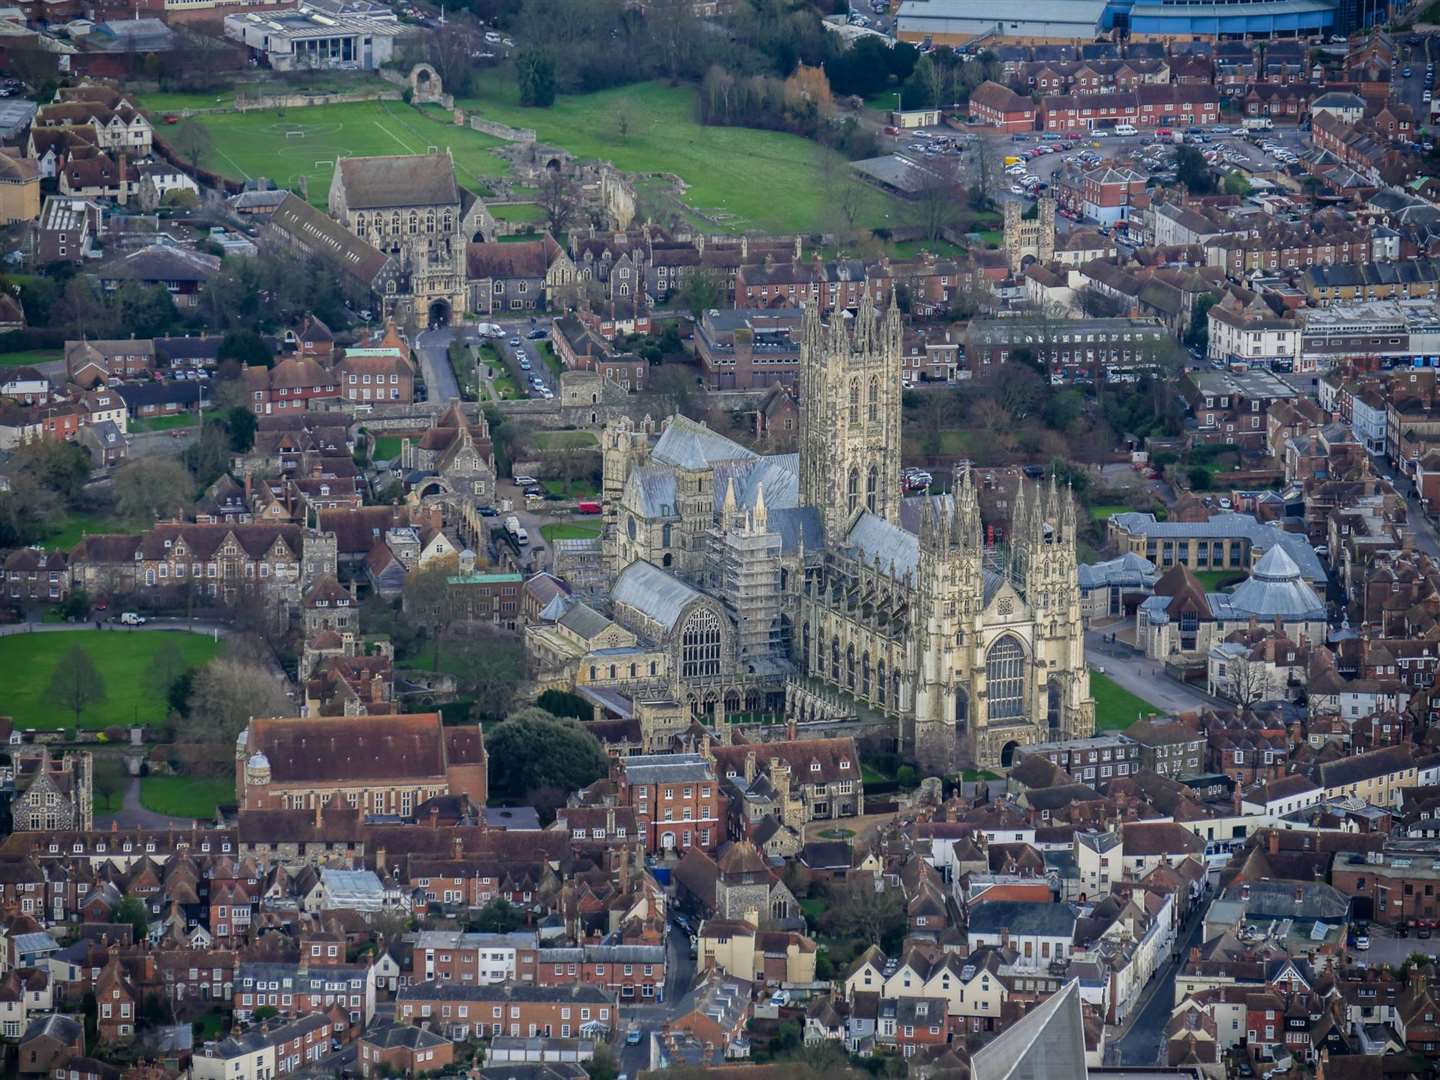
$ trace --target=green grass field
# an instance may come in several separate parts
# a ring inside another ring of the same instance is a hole
[[[1131,507],[1115,504],[1111,505],[1090,506],[1089,511],[1091,519],[1095,521],[1107,521],[1116,514],[1129,512]]]
[[[703,126],[696,121],[696,89],[651,82],[580,96],[560,97],[550,109],[520,107],[514,81],[501,71],[482,81],[482,92],[456,105],[503,123],[536,130],[539,140],[561,146],[580,157],[610,160],[623,171],[643,173],[675,173],[688,185],[684,202],[712,217],[721,227],[769,229],[775,231],[817,231],[824,221],[826,200],[821,163],[828,151],[799,136],[744,128]],[[867,202],[861,225],[883,226],[899,205],[876,190]],[[622,141],[613,120],[619,103],[632,105],[633,128]]]
[[[1244,571],[1236,570],[1209,570],[1205,571],[1195,571],[1194,575],[1207,592],[1218,592],[1230,586],[1243,582],[1247,576]]]
[[[156,417],[148,419],[138,419],[129,421],[129,430],[136,432],[156,432],[196,426],[199,420],[197,415],[189,413],[179,413],[171,415]]]
[[[495,220],[516,223],[539,223],[546,220],[546,211],[538,205],[533,203],[510,203],[495,205],[489,208]]]
[[[210,114],[196,117],[211,133],[213,145],[201,163],[237,180],[265,176],[284,187],[298,187],[302,175],[307,180],[309,201],[318,206],[326,205],[335,158],[342,156],[382,156],[426,153],[429,147],[449,148],[454,157],[457,179],[467,187],[484,189],[486,178],[503,175],[507,164],[492,152],[502,141],[442,120],[443,112],[418,110],[398,102],[376,101],[292,109]]]
[[[3,710],[14,719],[15,727],[48,730],[64,729],[74,723],[73,716],[47,703],[47,689],[58,659],[74,645],[86,648],[105,682],[108,700],[82,713],[80,726],[93,730],[111,725],[150,724],[164,719],[166,706],[163,697],[156,693],[145,676],[163,641],[177,641],[186,660],[197,667],[212,658],[220,647],[208,637],[176,631],[145,631],[141,632],[78,630],[14,635],[0,638],[0,684],[3,688]]]
[[[233,779],[210,779],[182,776],[157,776],[145,776],[141,782],[140,802],[151,811],[169,816],[202,819],[212,819],[220,803],[233,803],[235,798]]]
[[[375,439],[372,454],[372,460],[385,461],[394,460],[400,456],[401,448],[401,439],[396,436],[380,436]]]
[[[541,485],[549,495],[560,498],[583,499],[590,499],[599,495],[594,485],[590,480],[573,480],[569,481],[549,480],[542,480]]]
[[[1159,713],[1164,711],[1121,687],[1110,678],[1091,669],[1090,676],[1091,692],[1096,704],[1096,732],[1126,729],[1143,715],[1149,713]]]
[[[50,350],[42,349],[17,352],[0,353],[0,367],[11,367],[34,366],[41,364],[59,361],[63,359],[63,351],[58,349]]]
[[[566,449],[585,449],[598,447],[598,440],[593,432],[575,430],[577,431],[544,431],[535,433],[533,439],[537,448],[549,450]]]
[[[547,541],[552,543],[557,540],[580,539],[592,539],[601,535],[601,527],[597,525],[583,524],[558,523],[543,525],[540,530],[542,537]]]
[[[69,550],[86,535],[91,535],[135,531],[144,526],[131,523],[123,519],[108,515],[70,513],[58,529],[43,541],[43,546],[50,551]]]

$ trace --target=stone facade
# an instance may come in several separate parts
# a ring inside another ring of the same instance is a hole
[[[1054,198],[1045,196],[1039,199],[1037,218],[1030,220],[1023,219],[1021,203],[1012,199],[1004,204],[1004,247],[1011,272],[1021,272],[1027,257],[1047,265],[1054,259],[1056,231],[1055,214],[1056,206]]]

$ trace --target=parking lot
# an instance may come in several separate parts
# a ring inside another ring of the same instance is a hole
[[[1399,937],[1391,930],[1373,923],[1366,929],[1370,944],[1367,950],[1351,950],[1356,961],[1373,968],[1383,965],[1397,966],[1401,964],[1412,954],[1418,952],[1428,955],[1434,955],[1436,950],[1436,938],[1420,939],[1413,930],[1408,937]]]

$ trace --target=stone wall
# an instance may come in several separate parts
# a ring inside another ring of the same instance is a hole
[[[492,121],[470,113],[467,117],[468,125],[474,130],[505,140],[515,142],[533,142],[537,139],[536,132],[532,129],[522,129],[511,127],[497,121]]]
[[[252,97],[236,96],[234,110],[239,112],[283,108],[301,108],[313,106],[355,103],[375,100],[390,101],[403,101],[403,93],[398,90],[393,91],[382,90],[373,92],[353,93],[294,93],[267,95],[263,94]],[[221,110],[184,110],[185,115],[198,111],[225,111]]]

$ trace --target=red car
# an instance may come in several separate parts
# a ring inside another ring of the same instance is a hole
[[[174,125],[179,123],[180,117],[176,114],[165,114],[163,117],[163,122],[168,125]]]

